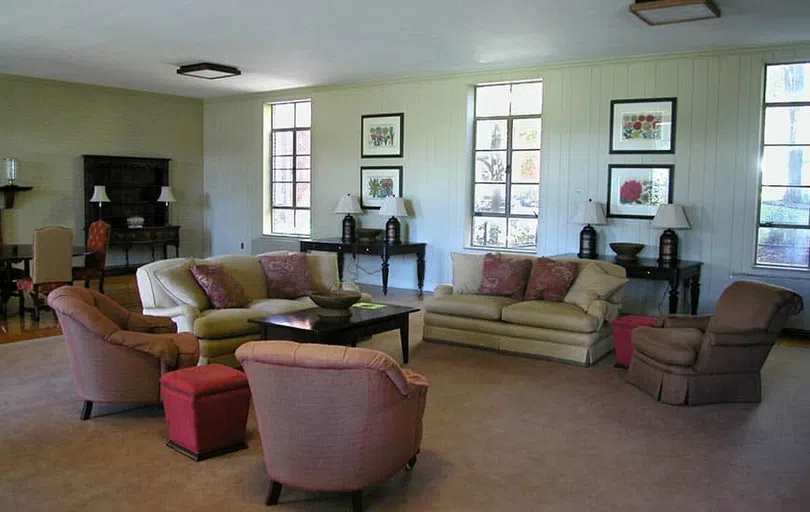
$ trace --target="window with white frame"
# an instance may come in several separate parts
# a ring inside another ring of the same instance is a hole
[[[477,85],[475,91],[475,123],[471,246],[484,248],[498,248],[535,252],[537,242],[541,149],[542,81],[523,82]]]
[[[311,232],[311,100],[303,100],[275,103],[271,104],[269,113],[270,127],[268,132],[269,208],[269,230],[265,228],[266,234],[279,235],[295,235],[308,236]]]
[[[766,65],[765,72],[764,115],[760,180],[756,264],[789,268],[810,268],[810,62]]]

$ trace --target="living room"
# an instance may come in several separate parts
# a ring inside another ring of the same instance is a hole
[[[103,47],[115,38],[76,39],[76,52],[98,51],[100,56],[74,66],[70,48],[50,54],[26,53],[45,29],[20,30],[0,47],[0,153],[18,160],[21,182],[34,187],[1,214],[4,243],[30,243],[34,228],[59,223],[73,228],[77,242],[83,242],[85,198],[82,177],[82,154],[171,157],[172,223],[181,226],[182,256],[201,257],[298,249],[299,237],[272,235],[267,228],[268,159],[266,109],[275,102],[312,100],[311,238],[339,237],[342,215],[333,213],[340,196],[359,194],[362,165],[402,165],[402,194],[410,214],[401,220],[405,238],[427,243],[425,291],[453,280],[451,252],[487,252],[471,248],[472,186],[475,86],[500,82],[542,81],[542,154],[536,256],[578,252],[582,225],[571,220],[584,201],[608,202],[609,165],[673,165],[672,202],[682,205],[692,228],[678,231],[681,259],[703,262],[699,313],[712,313],[722,291],[741,277],[791,285],[801,293],[810,288],[799,271],[753,265],[759,208],[764,65],[810,60],[809,7],[788,1],[765,7],[760,1],[717,1],[724,14],[719,18],[658,27],[648,26],[628,12],[628,1],[589,2],[587,7],[541,3],[535,7],[561,23],[552,28],[535,13],[518,23],[529,2],[509,2],[492,36],[451,66],[453,49],[431,24],[417,23],[428,12],[450,26],[455,9],[435,6],[387,7],[388,43],[416,52],[396,70],[401,52],[378,50],[379,74],[351,74],[360,59],[373,59],[376,52],[356,53],[373,38],[386,35],[381,27],[364,36],[363,23],[377,20],[356,1],[349,13],[329,12],[335,22],[350,23],[357,33],[336,65],[328,66],[307,45],[290,47],[289,61],[305,61],[298,76],[288,69],[278,75],[238,54],[217,51],[216,33],[180,54],[154,58],[147,73],[115,67]],[[621,403],[600,400],[629,386],[617,369],[577,367],[456,348],[448,354],[432,344],[414,345],[412,367],[432,380],[431,394],[443,385],[453,393],[428,404],[425,417],[463,402],[460,417],[479,426],[454,426],[450,413],[425,430],[425,476],[411,482],[402,477],[375,490],[367,503],[387,509],[526,509],[553,510],[668,508],[653,500],[653,491],[628,484],[614,494],[598,471],[587,470],[590,448],[603,457],[622,457],[599,443],[620,443]],[[711,485],[689,471],[689,464],[714,442],[729,450],[700,466],[703,470],[730,468],[717,485],[748,499],[748,509],[800,510],[801,482],[807,483],[807,447],[799,433],[805,419],[802,366],[810,361],[799,349],[768,362],[780,370],[763,377],[763,385],[783,385],[758,404],[680,408],[662,405],[631,388],[632,404],[648,418],[633,417],[632,433],[642,435],[636,459],[648,465],[655,454],[676,458],[674,473],[655,467],[644,487],[682,478],[701,499],[691,502],[683,495],[671,504],[702,509],[746,509],[745,503],[701,487]],[[96,462],[116,456],[115,438],[134,431],[145,435],[127,447],[127,456],[157,440],[162,415],[146,410],[79,423],[70,397],[43,423],[27,431],[73,446],[103,438],[88,457]],[[622,155],[609,152],[612,100],[677,97],[676,150],[671,154]],[[250,450],[253,458],[218,467],[228,484],[221,497],[193,503],[191,508],[260,506],[266,485],[259,451]],[[404,112],[402,158],[360,158],[361,115]],[[610,218],[597,228],[597,253],[610,255],[609,242],[642,242],[642,257],[656,258],[661,230],[648,219]],[[38,482],[32,472],[30,487],[17,490],[0,484],[0,500],[26,510],[15,498],[57,491],[60,484],[91,489],[103,473],[95,466],[83,473],[81,460],[59,460],[80,476],[58,473],[51,482]],[[500,400],[565,415],[574,431],[592,433],[584,415],[590,407],[606,413],[607,435],[572,448],[574,438],[545,417],[526,416]],[[632,280],[627,286],[622,311],[653,315],[664,313],[666,283]],[[208,82],[175,74],[176,66],[195,60],[187,55],[241,67],[242,76]],[[147,503],[135,500],[122,479],[98,492],[99,503],[70,497],[63,508],[109,508],[118,490],[126,497],[120,508],[135,510]],[[380,284],[379,257],[361,256],[346,262],[346,279],[365,285]],[[415,291],[417,280],[412,257],[396,256],[391,259],[390,287]],[[281,503],[295,510],[342,509],[343,501],[301,493]],[[171,462],[172,469],[204,488],[218,485],[214,474],[200,475],[212,461],[192,466]],[[567,449],[535,449],[527,461],[520,458],[517,442],[496,439],[498,433],[554,443]],[[732,439],[700,435],[694,447],[668,423],[684,428],[730,427]],[[567,409],[551,395],[510,394],[509,380],[517,386],[555,389],[562,395],[578,392]],[[104,25],[103,13],[87,7],[72,29],[90,34],[94,23]],[[115,19],[109,26],[122,31],[120,46],[133,45],[143,27]],[[489,497],[481,488],[464,499],[464,465],[469,463],[470,483],[504,487]],[[776,479],[759,480],[768,468],[789,482],[772,491],[739,490],[754,482],[777,487]],[[172,494],[172,474],[161,483],[151,475],[140,493]],[[40,10],[16,1],[11,14],[19,27]],[[387,218],[369,210],[357,219],[362,227],[383,228]],[[469,42],[488,27],[483,19],[468,28],[452,34]],[[524,474],[536,468],[543,479],[554,480],[554,464],[561,464],[562,479],[550,485],[532,481]],[[740,454],[757,443],[754,431],[778,440],[750,456]],[[679,458],[652,438],[657,428],[683,451]],[[398,340],[384,337],[369,345],[396,356]],[[587,500],[574,496],[579,471],[589,474]],[[165,461],[138,459],[140,469],[160,475]],[[31,387],[22,370],[32,366],[9,356],[19,367],[10,376]],[[284,49],[281,38],[244,41],[243,46],[274,45]],[[55,33],[70,38],[70,24],[48,19]],[[511,39],[502,24],[517,23],[524,39]],[[59,398],[75,396],[69,377],[52,381],[67,390]],[[23,418],[43,417],[32,408],[12,409]],[[436,56],[414,41],[436,39]],[[11,447],[7,453],[35,459],[39,454]],[[484,447],[493,443],[502,451],[492,462]],[[602,382],[588,370],[617,372]],[[210,2],[207,19],[212,25],[220,10]],[[315,73],[318,63],[333,71],[326,79]],[[18,399],[12,387],[1,401],[10,405]],[[548,367],[558,382],[538,378]],[[801,315],[790,326],[810,329]],[[492,401],[487,405],[471,403],[476,394]],[[250,447],[261,444],[254,423]],[[0,467],[7,470],[13,462],[0,454]],[[13,430],[7,439],[21,440],[24,430]],[[622,40],[641,39],[634,52]],[[206,32],[188,22],[185,33]],[[120,263],[122,254],[110,253],[110,264]],[[779,466],[769,452],[790,460]],[[61,63],[49,75],[48,59]],[[519,497],[508,497],[511,479]],[[574,29],[583,33],[561,45]],[[301,21],[315,35],[319,26]],[[440,496],[445,483],[453,497]],[[277,66],[291,65],[274,54]],[[233,24],[248,22],[234,13]],[[449,457],[441,449],[464,452]],[[147,262],[146,250],[134,259]],[[285,19],[300,19],[285,9]],[[47,503],[31,501],[30,510]],[[165,507],[180,506],[172,497]]]

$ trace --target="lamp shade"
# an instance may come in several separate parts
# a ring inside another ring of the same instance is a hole
[[[691,227],[689,222],[681,205],[671,204],[663,204],[659,206],[656,214],[652,221],[652,226],[655,227],[673,229],[690,229]]]
[[[405,204],[404,199],[400,197],[390,196],[383,200],[379,213],[381,215],[396,217],[407,217],[408,213]]]
[[[358,198],[351,195],[352,194],[347,194],[339,199],[337,206],[335,208],[334,213],[343,214],[357,214],[364,213],[360,205]]]
[[[175,202],[176,200],[173,194],[172,187],[170,186],[161,186],[161,191],[157,201],[162,202]]]
[[[103,203],[104,202],[110,202],[110,198],[108,196],[106,192],[106,186],[100,185],[95,185],[93,191],[92,197],[90,198],[89,202]]]
[[[600,203],[589,200],[589,201],[582,204],[577,211],[572,219],[573,223],[600,225],[608,224],[607,223],[602,207]]]

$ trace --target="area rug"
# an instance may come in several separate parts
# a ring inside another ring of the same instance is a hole
[[[534,511],[804,510],[810,499],[810,349],[776,346],[763,369],[763,401],[759,404],[734,404],[684,408],[660,404],[625,382],[625,371],[606,364],[588,368],[459,347],[421,342],[421,316],[412,321],[411,369],[425,374],[431,382],[425,418],[423,450],[415,468],[366,491],[367,510]],[[80,401],[75,392],[62,337],[0,345],[0,510],[120,511],[161,510],[196,511],[267,510],[263,503],[268,486],[254,413],[248,422],[248,449],[197,464],[165,446],[166,427],[160,407],[130,408],[96,406],[92,420],[79,422]],[[284,488],[277,511],[350,510],[349,495],[302,492]],[[398,333],[376,336],[366,344],[400,358]]]

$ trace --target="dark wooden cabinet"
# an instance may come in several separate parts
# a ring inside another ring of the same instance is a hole
[[[155,255],[154,247],[162,247],[162,256],[167,258],[167,245],[173,245],[179,253],[179,227],[168,225],[168,207],[163,203],[157,201],[162,186],[169,185],[169,167],[170,159],[95,155],[84,155],[85,233],[90,223],[100,218],[112,226],[110,247],[120,247],[125,251],[126,267],[130,267],[129,253],[132,248],[138,246],[151,246],[153,259]],[[95,185],[104,185],[110,202],[99,204],[89,202]],[[139,216],[144,218],[143,228],[128,228],[127,217]]]

